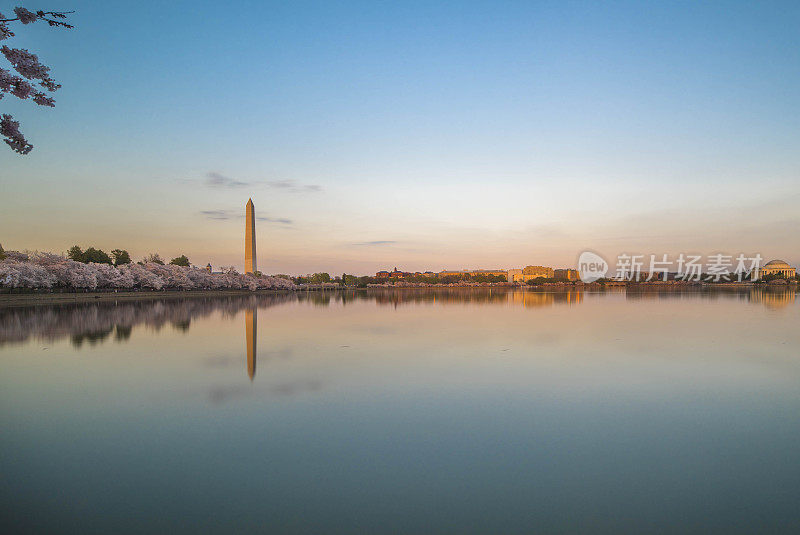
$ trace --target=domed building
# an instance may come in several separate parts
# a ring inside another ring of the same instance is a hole
[[[754,280],[770,275],[777,274],[786,279],[793,279],[796,274],[796,269],[790,266],[784,261],[775,259],[769,262],[759,269],[757,277]]]

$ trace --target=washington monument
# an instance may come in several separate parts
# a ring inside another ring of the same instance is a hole
[[[245,241],[245,273],[255,273],[257,270],[256,247],[255,228],[255,223],[254,206],[251,198],[249,199],[246,205],[246,218]]]

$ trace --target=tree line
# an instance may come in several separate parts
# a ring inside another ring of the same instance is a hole
[[[48,253],[22,253],[10,250],[0,262],[0,288],[21,289],[130,290],[159,290],[164,289],[187,290],[237,290],[296,289],[291,281],[272,277],[238,273],[231,268],[220,273],[210,273],[204,269],[174,264],[166,265],[152,262],[138,263],[127,263],[115,266],[107,262],[83,262]]]
[[[127,250],[117,249],[112,250],[110,255],[103,250],[92,247],[82,250],[80,246],[74,245],[67,251],[67,257],[74,261],[86,264],[91,263],[106,264],[118,266],[132,263],[131,257]],[[156,253],[151,253],[141,261],[136,263],[142,265],[148,263],[152,263],[161,265],[165,265],[164,260]],[[190,267],[190,262],[187,255],[183,254],[173,259],[168,264],[186,267]]]
[[[440,276],[436,275],[413,275],[402,278],[380,278],[372,276],[358,276],[344,273],[340,276],[331,277],[330,273],[320,272],[304,276],[290,277],[286,275],[277,275],[275,276],[289,278],[296,284],[318,284],[331,283],[349,287],[359,287],[364,288],[371,284],[381,284],[401,281],[413,283],[435,284],[453,284],[462,282],[485,283],[499,283],[506,282],[506,277],[501,275],[479,274],[461,274]]]

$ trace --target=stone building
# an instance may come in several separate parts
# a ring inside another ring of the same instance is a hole
[[[401,271],[395,266],[393,271],[378,271],[376,274],[376,278],[404,278],[408,276],[412,275],[412,273]]]
[[[551,279],[554,278],[554,272],[553,268],[541,266],[526,266],[523,270],[523,277],[524,281],[525,281],[542,277]]]
[[[442,271],[437,274],[440,277],[452,276],[469,277],[481,275],[490,275],[507,277],[507,270],[487,270],[483,269],[475,270],[468,270],[464,269],[459,271],[450,271],[446,270]]]
[[[525,283],[530,280],[538,278],[545,278],[550,279],[554,278],[554,269],[549,267],[539,266],[527,266],[522,269],[511,269],[506,271],[507,281],[513,283]]]
[[[577,281],[579,278],[579,274],[577,270],[569,269],[554,269],[554,279],[561,281]]]
[[[793,279],[796,275],[796,269],[790,266],[784,261],[775,259],[769,262],[759,269],[756,272],[752,278],[752,280],[757,280],[769,275],[779,275],[785,279]]]
[[[506,271],[507,281],[510,283],[519,282],[523,282],[523,269],[511,269]]]

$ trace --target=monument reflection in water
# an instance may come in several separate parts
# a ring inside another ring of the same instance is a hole
[[[800,358],[800,310],[794,289],[758,289],[751,291],[673,291],[543,292],[496,289],[317,292],[207,298],[200,297],[0,308],[0,520],[5,532],[214,533],[247,532],[304,533],[491,533],[792,532],[800,522],[797,493],[800,483]],[[266,344],[257,352],[258,330]],[[255,380],[257,357],[263,370]]]
[[[251,308],[245,311],[246,352],[247,372],[251,380],[253,380],[256,372],[257,346],[257,308]]]

